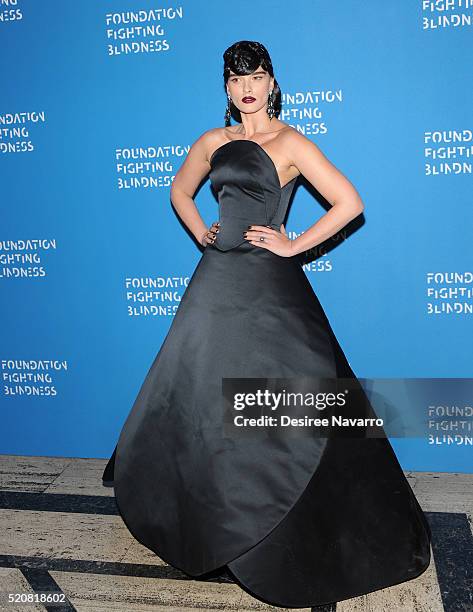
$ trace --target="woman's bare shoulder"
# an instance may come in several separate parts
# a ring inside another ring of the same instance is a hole
[[[200,156],[205,159],[208,163],[214,151],[223,143],[228,140],[228,134],[232,132],[229,128],[221,127],[214,127],[216,128],[211,128],[202,133],[192,145],[192,149],[200,151]]]
[[[281,130],[280,138],[287,154],[291,156],[298,154],[317,154],[323,157],[323,153],[318,144],[304,134],[294,128],[290,127],[290,129]]]
[[[195,142],[210,143],[215,140],[224,138],[225,128],[221,127],[214,127],[216,128],[211,128],[202,133]]]
[[[291,142],[295,144],[305,142],[311,142],[310,139],[296,129],[291,126],[286,124],[286,127],[280,130],[281,134],[280,135],[283,140],[287,143]]]
[[[210,150],[214,147],[225,138],[224,133],[225,128],[219,127],[211,128],[202,133],[195,141],[191,147],[195,149],[197,148],[206,152]]]

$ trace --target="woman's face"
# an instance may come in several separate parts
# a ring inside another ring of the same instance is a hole
[[[254,113],[267,106],[269,92],[273,90],[274,84],[274,78],[269,75],[260,65],[254,72],[248,75],[237,75],[231,71],[227,83],[227,90],[231,98],[233,103],[241,112],[248,113]]]

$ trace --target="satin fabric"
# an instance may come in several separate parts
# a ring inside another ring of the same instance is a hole
[[[215,150],[210,160],[211,167],[210,178],[219,202],[219,210],[220,230],[212,247],[224,251],[229,250],[246,241],[242,235],[250,224],[261,225],[268,225],[279,231],[285,216],[292,191],[295,184],[295,178],[281,188],[276,168],[266,151],[256,141],[242,140],[235,140],[222,145]]]
[[[220,147],[211,158],[211,181],[219,199],[221,230],[215,243],[206,248],[192,276],[167,335],[148,372],[120,434],[117,446],[104,474],[104,480],[113,477],[118,510],[132,535],[166,562],[196,578],[226,565],[245,589],[264,602],[285,607],[308,607],[349,598],[411,579],[425,571],[430,561],[430,528],[387,439],[330,439],[315,437],[233,437],[225,434],[222,401],[222,378],[350,377],[357,381],[297,257],[285,258],[243,240],[241,234],[251,222],[278,228],[286,213],[295,180],[281,188],[275,166],[263,148],[253,141],[233,141]],[[367,399],[361,392],[360,410],[372,411]]]

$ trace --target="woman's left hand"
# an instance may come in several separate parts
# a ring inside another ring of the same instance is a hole
[[[280,225],[281,230],[280,232],[268,226],[256,225],[250,225],[251,229],[246,230],[243,234],[247,241],[254,245],[271,251],[274,253],[283,257],[289,257],[294,255],[292,247],[292,240],[288,238],[286,231],[283,224]],[[259,240],[264,237],[263,241]]]

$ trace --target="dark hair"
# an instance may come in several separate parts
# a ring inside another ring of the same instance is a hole
[[[270,77],[274,77],[273,66],[268,51],[261,43],[254,41],[239,41],[227,48],[223,55],[224,63],[223,75],[225,87],[230,76],[230,69],[237,75],[247,75],[252,73],[260,66],[269,73]],[[281,90],[275,78],[272,98],[275,111],[275,116],[278,117],[281,109]],[[231,115],[239,122],[241,122],[241,113],[231,101],[230,106]],[[230,125],[230,121],[228,118],[226,125]]]

